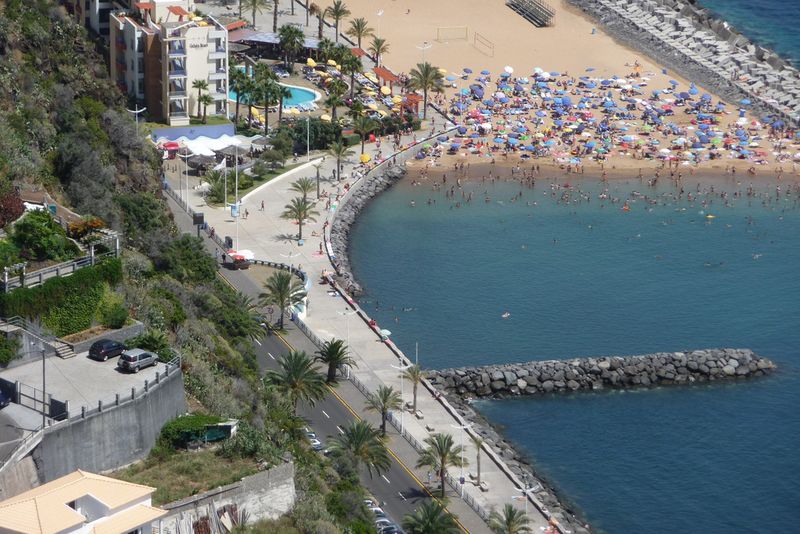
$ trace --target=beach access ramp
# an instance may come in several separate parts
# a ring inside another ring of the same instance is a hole
[[[553,26],[555,23],[555,9],[549,4],[541,0],[507,0],[505,4],[537,27],[542,27]]]

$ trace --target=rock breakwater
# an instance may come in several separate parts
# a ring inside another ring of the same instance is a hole
[[[333,252],[332,260],[337,276],[337,281],[349,294],[354,296],[360,294],[362,289],[351,272],[347,253],[350,229],[361,211],[373,198],[398,181],[406,172],[404,166],[391,166],[381,173],[369,174],[359,183],[339,209],[331,226],[329,241]]]
[[[689,384],[761,376],[777,367],[771,360],[756,355],[750,349],[709,349],[681,352],[659,353],[638,356],[587,358],[564,360],[534,361],[525,363],[439,370],[428,372],[428,378],[433,385],[448,393],[463,397],[502,397],[588,390],[613,389],[678,384]]]

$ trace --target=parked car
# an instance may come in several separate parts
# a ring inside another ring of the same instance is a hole
[[[127,348],[123,343],[109,339],[100,339],[92,344],[89,351],[89,357],[95,360],[101,361],[105,361],[113,357],[119,356]]]
[[[0,392],[0,409],[4,408],[10,404],[10,400],[1,390]]]
[[[118,362],[118,368],[121,370],[130,371],[136,373],[141,369],[152,365],[156,365],[158,361],[157,355],[140,349],[129,349],[122,353]]]

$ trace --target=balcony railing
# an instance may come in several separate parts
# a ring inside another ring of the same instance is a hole
[[[189,114],[185,111],[170,111],[170,117],[173,118],[187,118]]]
[[[179,99],[186,98],[188,94],[187,91],[183,90],[170,90],[169,93],[169,97],[172,99]]]
[[[186,49],[184,48],[173,48],[169,50],[169,56],[172,57],[178,57],[185,56],[186,54]]]
[[[170,70],[169,75],[171,78],[180,77],[186,77],[186,70],[182,69],[173,69],[175,70]]]

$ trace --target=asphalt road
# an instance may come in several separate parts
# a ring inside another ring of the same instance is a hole
[[[400,524],[404,516],[413,512],[420,502],[430,496],[424,488],[398,460],[392,452],[390,468],[386,472],[371,478],[365,473],[361,474],[362,483],[377,499],[389,518]],[[308,427],[315,432],[324,445],[334,436],[339,434],[339,427],[343,427],[356,418],[355,412],[344,400],[335,393],[331,392],[313,407],[301,405],[298,412],[308,423]],[[260,370],[277,368],[277,358],[289,350],[287,343],[277,336],[269,336],[255,343],[255,347]],[[221,268],[220,273],[233,286],[248,296],[257,298],[262,289],[244,272]],[[167,197],[177,225],[184,233],[197,234],[188,215]],[[208,250],[213,254],[214,245],[211,240],[203,238]]]

